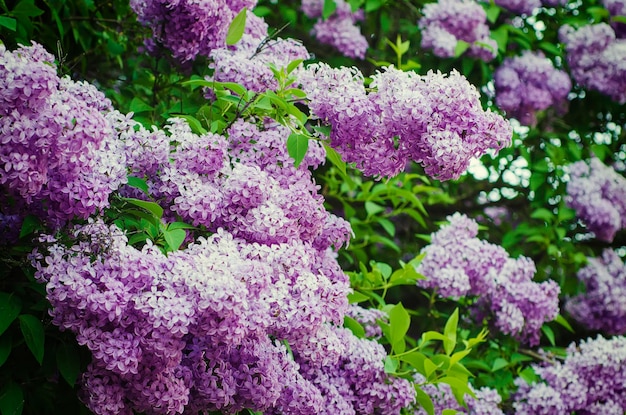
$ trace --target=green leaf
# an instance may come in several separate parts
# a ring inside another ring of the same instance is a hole
[[[415,351],[399,356],[400,360],[409,364],[419,372],[424,374],[425,370],[424,363],[427,358],[425,354]]]
[[[322,13],[322,17],[325,21],[326,20],[334,13],[337,7],[335,0],[324,0],[323,5]]]
[[[148,211],[158,218],[161,218],[163,214],[163,210],[157,203],[153,202],[145,201],[133,198],[123,198],[123,200],[129,203],[142,208]]]
[[[344,327],[345,327],[352,331],[352,332],[356,337],[360,338],[364,338],[365,336],[365,330],[363,326],[356,320],[348,316],[344,316]]]
[[[23,314],[19,316],[20,327],[26,344],[40,365],[43,363],[45,335],[44,328],[40,320],[35,316],[28,314]]]
[[[555,336],[553,331],[549,326],[545,325],[544,324],[541,328],[542,332],[544,333],[551,344],[553,346],[555,346]]]
[[[457,333],[457,329],[459,317],[458,307],[448,319],[445,326],[444,331],[444,335],[447,339],[443,341],[444,349],[448,355],[451,355],[456,345]]]
[[[540,42],[538,46],[539,46],[539,48],[547,52],[556,56],[561,56],[561,52],[559,48],[554,44],[549,42]]]
[[[0,335],[4,332],[17,317],[21,310],[21,302],[19,298],[15,294],[11,294],[0,292]]]
[[[305,135],[296,133],[292,133],[288,138],[287,143],[287,147],[288,153],[294,160],[294,166],[297,168],[300,164],[304,158],[308,149],[308,142],[309,138]]]
[[[490,23],[495,23],[501,11],[500,7],[497,6],[492,4],[486,11],[487,18]]]
[[[134,97],[131,101],[130,103],[129,110],[134,113],[139,113],[151,111],[153,110],[153,107],[149,105],[139,98],[138,97]]]
[[[532,384],[536,382],[538,378],[532,367],[528,366],[524,369],[524,370],[519,373],[519,377],[520,377],[525,380],[528,384]]]
[[[385,373],[391,374],[396,372],[399,362],[398,360],[393,358],[389,356],[386,356],[384,363],[384,367]]]
[[[441,415],[454,415],[462,413],[454,409],[443,409]]]
[[[35,17],[40,15],[44,13],[44,11],[36,6],[33,0],[23,0],[17,4],[10,14],[17,17]]]
[[[461,40],[459,40],[456,45],[455,48],[454,56],[458,58],[459,57],[466,51],[469,49],[470,45],[469,43]]]
[[[226,45],[233,45],[237,43],[242,38],[244,31],[246,22],[247,12],[247,8],[244,7],[235,17],[229,26],[226,38]]]
[[[17,25],[17,20],[11,17],[4,16],[0,16],[0,26],[6,27],[7,28],[12,31],[16,31]]]
[[[167,229],[169,230],[180,229],[196,229],[196,227],[192,225],[182,222],[172,222],[167,225]]]
[[[174,117],[185,119],[194,133],[202,135],[207,133],[207,130],[204,128],[199,120],[192,116],[184,114],[175,114]]]
[[[179,249],[183,242],[186,237],[186,232],[182,229],[166,229],[163,233],[164,238],[171,251],[175,251]]]
[[[498,46],[498,50],[502,53],[506,51],[509,33],[507,27],[503,25],[497,29],[491,32],[491,38],[495,40]]]
[[[401,342],[404,342],[404,338],[409,329],[410,323],[410,316],[401,303],[399,303],[389,310],[390,337],[389,340],[392,345],[395,345]]]
[[[546,222],[550,223],[553,221],[554,215],[550,210],[543,208],[538,208],[540,209],[536,209],[531,215],[531,218],[544,220]]]
[[[146,181],[143,179],[136,177],[132,176],[128,176],[128,182],[127,184],[132,187],[142,190],[145,194],[149,194],[149,188]]]
[[[417,401],[420,405],[427,413],[429,415],[435,415],[434,409],[434,405],[430,396],[419,387],[417,385],[415,388]]]
[[[22,411],[23,411],[24,401],[23,391],[19,385],[13,382],[8,382],[0,391],[0,413],[3,415],[21,415]]]
[[[509,363],[506,359],[500,358],[496,358],[493,363],[491,369],[492,372],[495,372],[499,370],[508,366],[510,364]]]
[[[61,375],[70,386],[73,387],[80,373],[80,364],[79,351],[75,344],[71,343],[62,343],[56,351],[56,358],[57,366]]]
[[[12,348],[12,338],[10,332],[0,336],[0,367],[6,362],[11,352]]]
[[[465,379],[449,376],[445,376],[439,379],[438,379],[437,383],[446,383],[452,387],[453,391],[458,392],[460,396],[467,394],[475,398],[475,394],[469,387],[468,381]]]
[[[368,216],[372,216],[377,214],[378,213],[385,211],[385,207],[379,205],[375,203],[370,201],[366,201],[364,205]]]
[[[360,292],[356,291],[354,291],[354,292],[347,295],[348,300],[350,304],[358,303],[369,300],[371,298],[370,297]]]
[[[26,236],[33,234],[36,230],[40,229],[42,225],[40,220],[34,215],[27,215],[24,219],[20,231],[19,238],[23,238]],[[1,334],[1,329],[0,332]]]
[[[389,220],[384,218],[380,218],[377,222],[381,225],[386,232],[391,236],[395,236],[395,225]]]
[[[555,319],[554,321],[562,326],[572,333],[576,332],[574,330],[569,323],[563,316],[559,314]]]
[[[343,175],[346,175],[346,163],[342,160],[340,155],[335,149],[331,147],[325,142],[322,143],[326,151],[326,155],[327,159],[331,161],[332,164],[338,168]]]

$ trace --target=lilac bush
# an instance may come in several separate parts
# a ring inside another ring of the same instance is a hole
[[[584,26],[577,30],[566,24],[559,29],[559,40],[565,44],[565,48],[570,71],[575,81],[583,87],[601,92],[621,104],[626,103],[626,60],[622,57],[626,56],[626,39],[617,38],[614,30],[606,23]]]
[[[57,76],[54,57],[37,44],[28,47],[22,46],[11,53],[0,43],[0,129],[1,133],[0,162],[0,185],[3,191],[1,196],[3,215],[23,216],[27,213],[35,214],[51,227],[60,227],[75,217],[85,219],[109,206],[109,195],[126,181],[124,144],[117,135],[115,114],[109,100],[92,85]]]
[[[489,149],[499,150],[510,143],[512,132],[510,124],[497,113],[482,110],[478,92],[462,75],[455,71],[446,76],[440,73],[429,72],[425,77],[409,72],[403,72],[391,67],[372,76],[371,92],[367,93],[363,84],[363,75],[354,68],[334,69],[325,64],[314,64],[298,77],[310,101],[309,106],[315,116],[332,127],[330,135],[330,144],[337,149],[346,162],[353,163],[368,176],[394,176],[404,169],[410,160],[422,164],[427,175],[442,180],[457,178],[466,170],[472,157],[479,157]]]
[[[626,266],[615,251],[607,249],[603,251],[601,258],[588,258],[588,264],[577,273],[577,277],[585,286],[584,292],[567,300],[565,308],[578,322],[592,330],[601,330],[609,334],[626,334],[626,304],[624,300],[626,296]]]
[[[335,0],[334,2],[336,7],[332,15],[325,19],[322,15],[323,12],[324,0],[303,0],[301,6],[301,10],[309,17],[317,20],[313,28],[312,33],[319,42],[330,45],[347,57],[364,59],[368,46],[367,40],[361,33],[360,28],[355,24],[362,20],[364,16],[363,10],[358,10],[353,12],[349,3],[343,0]]]
[[[427,278],[423,280],[418,280],[418,286],[434,290],[439,296],[456,298],[473,295],[478,298],[473,306],[475,316],[479,321],[486,317],[492,320],[494,325],[503,333],[511,335],[522,342],[534,345],[539,343],[541,325],[557,317],[559,310],[559,286],[553,280],[537,283],[532,280],[536,270],[532,260],[523,256],[515,259],[511,258],[504,248],[477,238],[478,224],[466,216],[458,213],[448,217],[449,224],[443,226],[431,236],[431,243],[422,250],[425,257],[416,270]]]
[[[497,44],[490,36],[486,13],[480,4],[472,0],[439,0],[438,2],[425,4],[422,11],[423,16],[418,23],[422,32],[421,48],[432,50],[437,57],[453,57],[456,53],[456,48],[459,41],[467,42],[469,44],[468,55],[488,62],[497,56]]]
[[[626,343],[626,337],[616,337],[609,339],[599,336],[595,339],[582,340],[579,344],[572,343],[567,350],[567,356],[563,362],[555,360],[543,365],[532,365],[542,381],[530,384],[520,378],[516,382],[519,388],[514,398],[515,413],[519,415],[548,415],[560,413],[573,413],[584,415],[606,414],[611,415],[622,415],[626,409]]]
[[[579,161],[569,165],[569,171],[570,179],[567,184],[567,201],[569,206],[575,209],[577,216],[598,239],[609,242],[613,240],[616,233],[620,230],[626,228],[626,192],[626,179],[609,166],[604,165],[599,159],[594,157],[588,161]]]
[[[505,59],[495,72],[494,76],[496,92],[496,104],[510,116],[517,119],[523,124],[532,125],[536,124],[536,112],[544,110],[550,107],[557,108],[562,108],[566,102],[567,96],[571,88],[571,82],[569,76],[566,72],[554,68],[553,63],[540,52],[537,53],[526,51],[520,56]]]

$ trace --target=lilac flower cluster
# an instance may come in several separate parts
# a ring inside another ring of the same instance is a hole
[[[522,124],[531,125],[536,124],[536,112],[552,107],[563,107],[571,87],[571,82],[569,76],[566,72],[555,69],[551,61],[544,56],[541,52],[537,53],[526,51],[521,56],[505,59],[501,66],[499,66],[495,73],[496,102],[499,107],[506,112],[508,116],[518,119]]]
[[[614,30],[607,24],[601,23],[599,24],[583,26],[577,30],[568,25],[562,26],[559,30],[559,40],[564,43],[571,74],[576,82],[586,88],[598,91],[608,96],[615,101],[622,104],[626,102],[626,59],[626,39],[618,39]]]
[[[215,411],[233,413],[244,408],[283,414],[385,413],[398,414],[401,408],[413,402],[412,386],[408,381],[389,377],[384,370],[385,349],[376,342],[356,338],[350,331],[338,327],[346,310],[349,283],[329,251],[322,253],[310,244],[294,241],[269,246],[246,242],[220,229],[208,239],[200,238],[183,250],[165,255],[148,243],[141,251],[129,246],[125,235],[118,228],[96,221],[74,228],[71,245],[46,237],[47,252],[33,252],[37,280],[45,283],[54,324],[75,334],[78,342],[92,351],[92,361],[83,377],[82,399],[95,414],[121,413],[180,414],[184,412]],[[284,343],[289,344],[294,360],[286,350]]]
[[[607,249],[603,251],[601,258],[588,258],[588,264],[577,273],[578,279],[583,282],[586,288],[585,292],[569,299],[564,308],[579,322],[592,330],[601,330],[609,334],[626,334],[626,304],[624,300],[626,296],[626,266],[615,251]]]
[[[495,4],[517,14],[524,14],[529,16],[533,14],[534,11],[542,5],[542,0],[495,0]]]
[[[458,414],[487,415],[505,415],[499,406],[502,399],[496,390],[485,387],[476,390],[471,384],[469,386],[476,396],[475,398],[467,394],[464,397],[467,408],[460,405],[455,398],[449,385],[444,383],[434,384],[428,384],[422,374],[415,375],[415,381],[418,385],[422,383],[421,389],[429,395],[434,405],[434,413],[440,415],[444,409],[453,409]],[[413,415],[425,415],[428,413],[421,407],[414,410]]]
[[[209,66],[214,70],[212,77],[207,78],[221,82],[235,82],[244,86],[250,91],[263,92],[269,89],[274,90],[278,89],[278,84],[269,66],[273,64],[278,68],[284,68],[291,62],[298,59],[306,60],[310,57],[307,49],[295,40],[278,38],[270,40],[266,39],[267,31],[267,24],[260,18],[252,14],[247,17],[247,26],[251,33],[245,33],[240,41],[232,46],[217,48],[211,51],[209,56],[212,60]]]
[[[256,0],[222,0],[218,1],[208,0],[130,0],[130,6],[138,16],[139,22],[150,27],[156,42],[169,50],[174,58],[183,63],[193,60],[198,56],[208,56],[212,49],[224,46],[227,32],[230,24],[235,16],[246,6],[250,11],[256,4]]]
[[[427,49],[432,49],[435,55],[441,57],[451,57],[455,56],[456,45],[460,40],[469,43],[468,55],[488,62],[497,56],[497,43],[491,38],[487,22],[486,12],[480,4],[472,0],[439,0],[438,2],[425,4],[422,11],[423,15],[419,22],[422,33],[421,47]]]
[[[368,176],[393,176],[402,171],[410,160],[421,164],[429,176],[442,180],[457,178],[466,170],[472,158],[481,156],[489,149],[499,150],[510,143],[512,132],[510,124],[498,114],[482,110],[478,91],[461,75],[455,71],[446,76],[440,73],[429,72],[425,77],[409,72],[403,72],[391,67],[372,76],[371,88],[373,92],[367,93],[363,84],[363,76],[358,70],[349,68],[334,69],[323,63],[312,65],[300,74],[299,79],[310,101],[309,106],[314,115],[331,126],[330,144],[337,149],[346,162],[353,163]]]
[[[603,5],[609,12],[610,16],[626,16],[626,0],[601,0]],[[612,21],[611,25],[615,31],[616,37],[622,39],[626,38],[626,22]]]
[[[564,362],[556,361],[551,364],[542,366],[534,365],[534,369],[544,382],[529,384],[520,378],[515,381],[519,388],[514,397],[514,407],[517,415],[544,415],[576,413],[582,415],[622,415],[626,409],[626,343],[626,337],[615,337],[609,340],[599,336],[595,339],[588,339],[577,345],[573,343],[567,349],[568,354]]]
[[[108,206],[108,196],[126,181],[124,143],[118,139],[112,115],[111,102],[90,84],[57,77],[53,56],[45,51],[41,45],[22,46],[12,52],[7,51],[4,45],[0,44],[0,198],[4,216],[35,214],[50,226],[56,227],[75,217],[84,219]]]
[[[321,43],[330,45],[338,50],[344,55],[351,58],[355,58],[364,59],[368,45],[367,39],[361,33],[359,27],[355,24],[364,18],[363,9],[353,12],[349,3],[344,0],[335,0],[336,9],[331,16],[326,19],[322,18],[324,0],[303,0],[301,4],[301,9],[308,17],[318,19],[313,28],[312,33],[317,39]]]
[[[532,281],[536,269],[532,260],[526,257],[510,258],[505,249],[477,238],[478,226],[476,222],[464,215],[457,213],[447,218],[451,222],[432,234],[431,243],[421,251],[426,255],[416,270],[427,278],[418,282],[418,286],[435,290],[440,296],[457,298],[464,296],[478,296],[473,308],[478,321],[487,316],[494,319],[494,325],[501,331],[531,345],[538,344],[541,326],[546,322],[555,319],[559,311],[559,286],[553,281],[538,283]]]
[[[569,165],[570,180],[567,184],[567,202],[576,212],[577,216],[597,238],[611,243],[617,231],[626,228],[626,179],[610,167],[605,165],[598,159],[594,157],[588,161],[579,161]]]

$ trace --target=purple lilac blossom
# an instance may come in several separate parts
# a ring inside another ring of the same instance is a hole
[[[541,0],[495,0],[495,4],[517,14],[524,14],[529,16],[532,15],[537,8],[541,7]]]
[[[567,204],[575,210],[577,216],[597,238],[603,241],[611,242],[618,231],[626,227],[626,179],[609,166],[604,165],[599,159],[594,157],[588,161],[578,161],[569,166],[570,179],[567,185]]]
[[[349,3],[343,0],[335,0],[336,8],[332,15],[325,19],[322,16],[324,0],[304,0],[301,5],[301,9],[309,18],[318,18],[314,26],[312,32],[319,42],[330,45],[335,48],[347,57],[354,58],[364,59],[368,46],[367,39],[361,34],[360,29],[355,23],[364,19],[363,9],[353,12]]]
[[[555,69],[551,61],[540,52],[536,53],[527,50],[520,56],[505,59],[502,65],[498,67],[495,73],[496,103],[510,117],[516,118],[523,124],[533,126],[536,122],[536,112],[552,107],[563,107],[571,87],[571,83],[568,73]]]
[[[541,378],[541,382],[530,384],[520,378],[515,381],[518,386],[513,405],[517,415],[546,415],[575,413],[581,415],[622,415],[626,409],[626,354],[626,337],[615,337],[609,340],[599,336],[597,338],[584,340],[578,345],[572,343],[567,350],[567,355],[564,361],[556,361],[542,365],[533,365],[534,370]]]
[[[4,198],[12,199],[13,204],[26,207],[27,212],[36,215],[50,226],[57,227],[76,217],[84,219],[109,206],[108,196],[126,181],[126,161],[124,155],[124,144],[116,133],[115,121],[111,118],[113,111],[110,101],[92,85],[57,77],[53,56],[45,51],[42,46],[35,44],[29,47],[21,46],[12,53],[0,45],[0,127],[0,184]],[[10,215],[17,212],[3,212]]]
[[[538,344],[542,324],[555,319],[559,311],[559,287],[553,280],[535,284],[532,279],[536,271],[533,261],[526,257],[510,258],[505,249],[477,238],[478,223],[464,215],[457,213],[447,218],[451,222],[432,234],[431,243],[422,250],[426,257],[415,270],[427,278],[418,282],[418,286],[435,290],[440,296],[458,298],[464,296],[474,296],[478,297],[473,309],[476,319],[490,318],[499,330],[531,345]]]
[[[577,30],[566,24],[559,29],[559,40],[564,43],[568,62],[573,79],[583,87],[608,95],[611,99],[621,104],[626,103],[626,39],[618,39],[612,27],[605,23],[583,26]]]
[[[482,6],[473,0],[440,0],[434,3],[427,3],[423,8],[423,16],[419,22],[422,33],[421,47],[427,49],[432,49],[435,55],[441,57],[454,57],[458,41],[466,42],[471,45],[468,50],[468,55],[488,62],[497,56],[497,43],[489,37],[490,33],[487,24],[487,18],[486,13]]]
[[[614,250],[603,250],[602,256],[598,258],[588,258],[588,264],[577,273],[577,277],[585,286],[585,292],[567,300],[565,308],[578,322],[592,330],[601,330],[606,333],[622,335],[626,333],[626,266]]]
[[[246,6],[250,11],[256,4],[256,0],[222,0],[218,1],[210,0],[130,0],[130,6],[138,16],[138,21],[152,29],[154,40],[147,44],[150,50],[150,45],[154,46],[154,42],[161,45],[169,50],[174,58],[183,63],[194,60],[198,56],[209,56],[212,49],[225,46],[226,35],[230,24],[235,16]]]
[[[390,67],[372,76],[370,87],[374,92],[367,93],[363,84],[363,75],[355,68],[345,68],[334,69],[325,64],[315,64],[299,74],[299,79],[310,101],[309,106],[315,116],[331,126],[330,144],[339,151],[345,162],[354,163],[364,174],[372,176],[394,176],[404,169],[410,160],[421,164],[429,176],[442,180],[458,178],[467,168],[472,157],[479,157],[489,149],[499,150],[510,143],[512,131],[510,124],[498,114],[482,110],[478,92],[462,75],[454,71],[448,76],[432,72],[422,76]]]
[[[241,40],[234,45],[213,49],[209,55],[212,60],[209,66],[214,70],[213,75],[207,79],[222,82],[235,82],[241,84],[249,90],[257,92],[264,92],[268,89],[277,90],[278,84],[269,65],[273,65],[277,68],[286,68],[290,62],[299,59],[305,60],[309,58],[308,50],[298,42],[292,39],[285,39],[277,38],[269,40],[265,38],[267,34],[267,24],[264,29],[252,34],[244,34]],[[261,26],[266,24],[259,18],[251,14],[247,19],[247,26]]]
[[[545,7],[561,7],[566,5],[568,1],[569,0],[542,0],[542,5]]]
[[[626,0],[601,0],[603,5],[609,12],[610,16],[626,16]],[[616,37],[622,39],[626,38],[626,22],[615,21],[611,20],[611,25],[615,31]]]
[[[485,387],[476,390],[470,383],[469,387],[475,393],[476,399],[468,394],[463,397],[467,407],[460,405],[454,396],[449,385],[444,383],[433,384],[427,382],[423,375],[417,374],[415,377],[415,383],[425,392],[429,395],[433,402],[434,406],[434,414],[440,415],[444,409],[455,409],[457,414],[486,415],[505,415],[500,406],[502,399],[496,390]],[[425,415],[428,413],[421,407],[415,409],[412,413],[415,415]]]

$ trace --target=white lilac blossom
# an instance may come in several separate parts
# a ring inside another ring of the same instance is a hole
[[[541,326],[546,322],[553,320],[559,312],[559,286],[553,281],[537,283],[532,280],[536,270],[533,261],[527,257],[510,258],[505,249],[477,238],[478,223],[464,215],[457,213],[448,217],[450,223],[441,227],[439,231],[432,234],[431,243],[421,251],[426,255],[416,270],[427,278],[418,282],[418,286],[435,290],[440,296],[456,298],[464,296],[477,296],[473,311],[477,319],[489,318],[499,330],[531,345],[538,344]]]
[[[469,389],[477,396],[474,398],[468,394],[464,395],[464,400],[467,406],[465,407],[459,404],[454,395],[449,385],[444,383],[433,384],[427,382],[423,375],[417,374],[414,378],[416,384],[421,385],[420,388],[429,395],[433,402],[435,414],[441,414],[443,410],[448,409],[455,410],[457,414],[486,415],[505,415],[500,406],[502,399],[496,390],[486,387],[478,389],[469,384]],[[415,415],[425,415],[428,413],[421,407],[416,409],[412,413]]]
[[[421,164],[429,176],[442,180],[458,178],[467,168],[472,157],[479,157],[489,149],[499,150],[510,143],[512,131],[510,124],[497,113],[482,110],[478,91],[461,75],[455,71],[446,76],[438,72],[421,76],[411,72],[403,72],[391,67],[372,76],[371,92],[366,92],[363,82],[363,75],[355,68],[332,68],[325,64],[314,64],[299,74],[299,80],[310,101],[309,106],[314,116],[331,126],[330,143],[341,155],[345,162],[352,162],[368,176],[394,176],[404,169],[410,160]]]
[[[609,340],[599,336],[597,338],[581,341],[579,345],[572,343],[567,350],[567,355],[564,361],[556,361],[542,365],[534,365],[533,368],[540,378],[540,382],[529,384],[521,378],[517,379],[518,390],[514,397],[514,407],[516,415],[544,415],[576,413],[582,415],[623,415],[626,407],[626,337],[615,337]]]
[[[256,4],[256,0],[178,0],[174,1],[166,0],[131,0],[130,5],[138,17],[139,22],[151,28],[155,41],[169,50],[174,58],[183,63],[193,60],[198,56],[208,56],[212,49],[225,46],[226,35],[230,24],[235,16],[246,6],[250,11]]]
[[[622,104],[626,103],[626,39],[618,39],[612,27],[605,23],[586,25],[577,30],[566,24],[559,29],[559,39],[564,44],[570,71],[575,81],[585,88],[598,91],[608,96],[613,100]]]
[[[552,107],[563,107],[571,87],[571,82],[568,74],[555,68],[550,60],[545,57],[541,52],[535,53],[527,50],[520,56],[505,59],[495,72],[496,104],[511,117],[518,119],[522,124],[531,125],[536,124],[536,112]]]
[[[588,161],[579,161],[569,165],[570,180],[567,184],[567,201],[569,206],[575,209],[577,216],[598,239],[609,242],[613,240],[616,233],[620,230],[626,228],[626,179],[609,166],[604,165],[599,159],[594,157]]]
[[[278,89],[277,81],[269,65],[273,65],[278,69],[287,67],[290,62],[300,59],[305,60],[309,58],[309,53],[305,47],[293,39],[267,38],[267,24],[260,18],[252,14],[247,17],[246,27],[258,27],[262,30],[255,30],[251,33],[245,33],[235,45],[213,49],[209,55],[212,60],[209,66],[214,70],[213,75],[207,79],[222,82],[235,82],[241,84],[249,90],[259,92],[264,92],[268,89],[274,90]]]
[[[0,43],[0,199],[6,215],[33,213],[50,226],[57,227],[74,218],[85,219],[109,206],[108,196],[126,181],[124,143],[118,137],[110,101],[92,85],[57,76],[53,56],[45,51],[41,45],[22,46],[11,53]]]
[[[363,9],[353,12],[349,3],[343,0],[335,0],[336,8],[332,15],[325,19],[322,16],[324,0],[304,0],[301,5],[301,9],[309,18],[318,18],[313,28],[312,33],[320,43],[331,45],[347,57],[354,58],[364,59],[368,45],[367,39],[361,34],[360,29],[355,23],[364,19]]]
[[[626,266],[615,251],[607,249],[603,251],[601,258],[589,258],[586,266],[579,270],[577,277],[585,286],[584,292],[567,300],[565,308],[576,320],[589,329],[594,330],[600,330],[609,334],[626,334]]]
[[[467,42],[470,46],[468,50],[468,55],[488,62],[497,56],[497,43],[490,37],[486,13],[482,6],[473,0],[440,0],[434,3],[427,3],[423,8],[423,16],[419,22],[422,33],[421,47],[427,49],[431,49],[436,56],[443,57],[455,57],[456,47],[459,41]]]
[[[539,8],[542,4],[541,0],[495,0],[495,4],[504,8],[514,13],[521,14],[532,15],[535,9]]]

